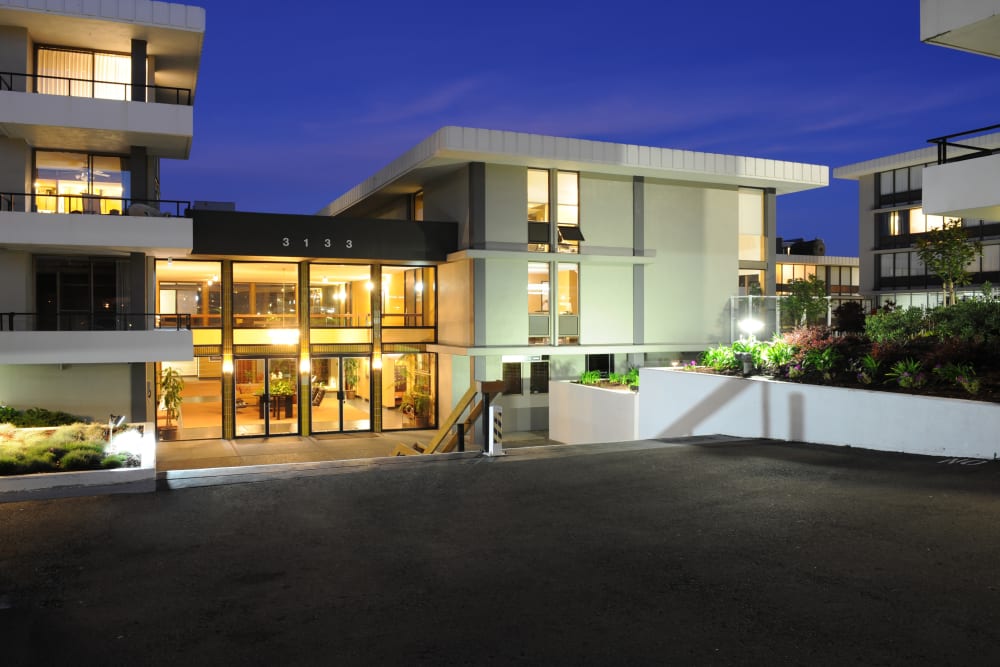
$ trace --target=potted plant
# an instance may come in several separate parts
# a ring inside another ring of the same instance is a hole
[[[360,360],[353,358],[344,358],[344,389],[347,400],[354,399],[357,389],[359,378]]]
[[[166,419],[161,431],[161,438],[166,439],[176,439],[177,426],[175,422],[180,416],[180,410],[183,400],[182,391],[185,385],[178,370],[171,367],[164,367],[161,372],[160,381],[161,402],[166,413]]]
[[[284,416],[288,418],[292,417],[295,389],[293,379],[289,378],[276,378],[270,380],[269,387],[269,392],[272,400],[276,400],[279,408],[284,407]]]

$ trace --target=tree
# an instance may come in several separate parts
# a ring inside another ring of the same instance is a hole
[[[825,282],[813,274],[806,279],[794,279],[790,284],[790,295],[785,298],[783,308],[788,312],[793,324],[797,326],[813,323],[827,313],[828,305],[826,294]]]
[[[933,274],[942,280],[945,297],[945,305],[953,305],[957,301],[956,286],[969,284],[973,277],[967,270],[968,264],[982,253],[982,244],[977,240],[970,240],[960,219],[945,218],[942,228],[929,231],[916,240],[917,254],[926,267],[928,272]]]

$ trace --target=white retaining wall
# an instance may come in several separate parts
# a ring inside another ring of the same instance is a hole
[[[609,389],[566,382],[549,382],[549,439],[565,444],[580,444],[600,442],[625,442],[639,439],[638,430],[639,405],[638,394],[631,391]]]
[[[716,375],[663,368],[642,368],[640,374],[638,438],[652,438],[720,434],[751,438],[766,438],[920,454],[993,459],[1000,453],[1000,440],[995,431],[1000,419],[1000,404],[781,382],[756,377],[748,378]]]

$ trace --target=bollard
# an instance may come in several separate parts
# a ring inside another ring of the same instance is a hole
[[[488,414],[488,437],[484,454],[491,457],[504,455],[502,443],[502,406],[490,406]]]

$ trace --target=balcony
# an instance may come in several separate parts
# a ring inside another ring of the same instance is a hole
[[[131,146],[144,146],[153,157],[185,159],[189,157],[193,133],[192,93],[189,89],[159,86],[146,86],[136,102],[133,93],[137,92],[131,84],[5,72],[0,72],[0,129],[10,138],[21,139],[32,145],[49,145],[47,139],[55,132],[61,149],[77,151],[127,153]]]
[[[5,248],[32,251],[40,248],[113,250],[123,252],[143,252],[148,254],[181,255],[191,251],[193,240],[192,220],[186,217],[191,202],[168,200],[145,200],[87,195],[39,195],[24,193],[0,193],[0,244]]]
[[[989,220],[1000,220],[1000,190],[995,186],[1000,180],[1000,132],[1000,124],[936,138],[928,140],[937,146],[938,164],[925,167],[923,171],[923,209],[926,214],[941,215]]]
[[[0,364],[133,363],[140,363],[169,360],[187,360],[193,358],[193,342],[189,316],[180,315],[68,312],[55,314],[21,313],[0,313]]]

